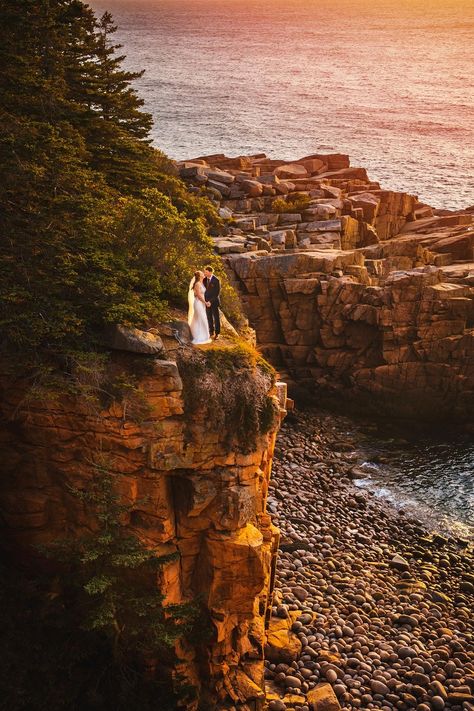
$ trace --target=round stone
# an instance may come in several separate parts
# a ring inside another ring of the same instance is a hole
[[[268,706],[269,710],[270,711],[286,711],[287,707],[285,703],[283,701],[279,700],[271,700]]]
[[[332,684],[335,683],[338,677],[336,672],[332,669],[328,669],[325,673],[325,676],[328,682]]]
[[[287,687],[300,688],[302,683],[300,679],[294,676],[289,675],[285,677],[285,684]]]
[[[292,588],[292,592],[295,597],[301,602],[305,602],[308,596],[308,592],[303,587],[299,586],[296,586]]]
[[[403,646],[398,649],[398,655],[401,659],[405,659],[409,657],[416,657],[416,652],[414,649],[407,646]]]
[[[384,696],[389,693],[389,689],[386,684],[378,680],[373,679],[370,683],[371,689],[374,694],[378,694]]]

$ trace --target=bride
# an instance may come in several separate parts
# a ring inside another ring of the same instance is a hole
[[[188,321],[191,331],[193,344],[202,344],[211,342],[206,310],[205,296],[205,288],[202,282],[204,275],[202,271],[196,271],[189,287],[188,296],[188,302],[189,306],[188,313]]]

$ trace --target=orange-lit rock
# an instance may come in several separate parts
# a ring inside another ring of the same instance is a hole
[[[333,690],[330,684],[321,684],[308,692],[307,698],[311,711],[340,711],[341,707]]]
[[[152,372],[141,378],[139,386],[149,407],[145,421],[131,421],[127,403],[117,403],[100,412],[69,396],[61,396],[56,399],[24,402],[22,383],[2,379],[1,411],[4,424],[1,441],[3,467],[0,485],[0,507],[4,540],[17,551],[86,531],[92,523],[84,504],[69,493],[69,486],[86,486],[95,473],[94,460],[106,454],[110,471],[116,476],[117,490],[134,507],[126,525],[160,553],[179,552],[179,558],[162,569],[159,586],[169,604],[192,600],[201,595],[213,629],[211,640],[200,648],[178,643],[176,650],[178,661],[173,673],[186,677],[198,690],[198,698],[212,708],[264,708],[263,657],[266,611],[271,602],[271,577],[278,545],[278,533],[266,512],[266,496],[271,469],[275,432],[261,437],[255,451],[245,454],[228,447],[228,432],[213,430],[199,421],[190,428],[185,416],[180,374],[174,361],[155,361]],[[274,391],[282,412],[286,401],[286,388],[282,384]]]
[[[368,407],[411,417],[440,416],[467,418],[474,416],[474,217],[469,210],[453,213],[422,206],[414,195],[384,189],[369,179],[364,169],[350,167],[348,156],[314,154],[292,162],[249,156],[244,173],[268,186],[279,186],[279,175],[295,166],[309,174],[293,178],[284,195],[290,208],[293,194],[301,208],[273,213],[273,194],[264,194],[259,200],[221,201],[239,227],[228,226],[225,263],[263,350],[303,394],[356,397]],[[208,165],[227,168],[225,155],[204,157]]]
[[[288,618],[284,619],[273,617],[270,618],[267,634],[267,641],[265,651],[265,656],[269,661],[277,663],[283,662],[289,664],[297,659],[302,649],[302,644],[297,635],[291,631],[292,622],[300,615],[299,611],[293,611]]]

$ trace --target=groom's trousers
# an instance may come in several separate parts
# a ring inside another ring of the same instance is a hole
[[[211,307],[206,307],[206,311],[208,322],[210,335],[220,335],[220,325],[219,304],[216,302],[211,302]]]

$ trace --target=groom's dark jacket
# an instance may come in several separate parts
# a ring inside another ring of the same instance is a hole
[[[210,278],[204,277],[203,282],[205,289],[205,293],[204,297],[206,302],[210,302],[211,304],[215,304],[220,305],[220,282],[218,278],[214,275]]]

